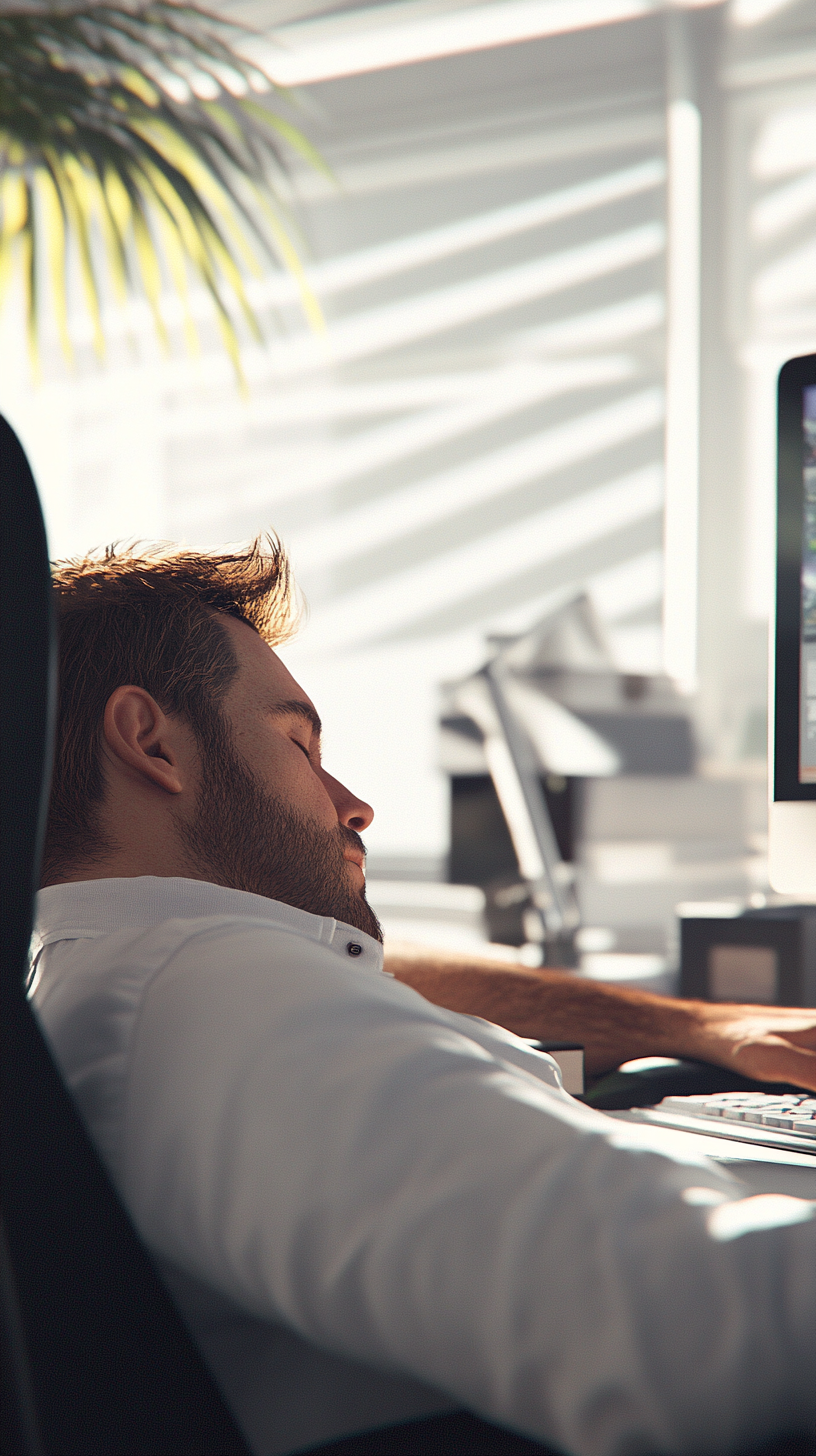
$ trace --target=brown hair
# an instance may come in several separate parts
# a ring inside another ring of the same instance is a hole
[[[101,830],[99,810],[105,791],[100,744],[105,705],[117,685],[134,684],[148,691],[165,711],[185,716],[202,750],[222,725],[219,705],[239,667],[232,644],[218,617],[221,613],[247,622],[272,646],[290,638],[298,622],[289,564],[281,543],[273,536],[256,539],[247,550],[228,555],[204,554],[164,547],[137,553],[110,547],[101,555],[54,564],[53,572],[58,628],[59,698],[55,760],[40,882],[45,886],[100,857],[109,847]]]

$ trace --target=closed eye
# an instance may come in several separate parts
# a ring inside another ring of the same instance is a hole
[[[309,733],[309,746],[290,734],[291,741],[296,744],[310,761],[320,762],[322,725],[318,714],[311,704],[300,699],[293,699],[270,704],[268,710],[274,719],[289,718],[289,723],[285,726],[291,726],[293,717],[303,731],[304,725]]]

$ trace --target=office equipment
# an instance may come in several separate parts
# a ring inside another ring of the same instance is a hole
[[[770,749],[769,878],[775,890],[796,895],[816,892],[816,353],[787,361],[780,372],[778,384],[777,569]]]
[[[738,1181],[742,1197],[779,1193],[810,1200],[816,1199],[816,1147],[808,1138],[793,1138],[786,1131],[739,1119],[706,1114],[680,1107],[670,1108],[667,1100],[655,1105],[611,1112],[610,1116],[627,1128],[635,1128],[637,1138],[644,1134],[649,1145],[665,1152],[668,1156],[694,1159],[703,1158],[725,1167]],[[816,1432],[811,1431],[789,1444],[781,1438],[772,1448],[776,1456],[813,1456],[816,1451]],[[769,1110],[774,1093],[766,1094]]]
[[[642,1111],[644,1120],[666,1126],[723,1137],[767,1147],[809,1153],[814,1157],[814,1174],[816,1174],[816,1096],[802,1092],[777,1094],[766,1092],[727,1092],[718,1094],[664,1097],[658,1105]]]
[[[568,896],[582,926],[606,931],[605,948],[628,954],[666,955],[672,949],[677,901],[711,896],[748,896],[754,887],[747,871],[751,833],[766,830],[765,786],[740,778],[713,780],[698,774],[690,703],[663,674],[632,675],[619,671],[588,597],[578,596],[517,637],[488,638],[488,660],[478,672],[443,686],[440,720],[440,763],[451,779],[450,881],[484,889],[488,938],[517,946],[541,938],[531,886],[540,871],[540,862],[524,872],[525,824],[513,827],[522,794],[509,792],[505,772],[511,741],[497,742],[506,721],[526,745],[526,797],[536,796],[539,821],[546,812],[550,829],[545,850],[559,894]],[[497,713],[493,695],[501,689],[504,718]]]
[[[526,941],[542,945],[544,963],[566,965],[573,963],[573,937],[580,920],[572,879],[563,859],[539,776],[538,756],[528,716],[519,711],[512,674],[500,652],[476,675],[459,687],[458,702],[479,731],[492,782],[512,843],[523,890],[523,927]]]
[[[687,914],[682,904],[679,909],[681,964],[680,991],[683,996],[712,1000],[800,1006],[816,1006],[816,905],[774,905],[730,915],[728,904],[708,907],[693,907],[697,913]]]
[[[790,1115],[811,1118],[816,1102],[814,1094],[789,1085],[761,1083],[722,1067],[678,1058],[650,1057],[636,1059],[594,1082],[581,1100],[604,1111],[626,1125],[636,1125],[648,1132],[649,1143],[673,1157],[704,1157],[727,1166],[747,1193],[785,1193],[816,1200],[816,1145],[812,1130],[794,1134],[783,1125]],[[816,1446],[794,1447],[812,1456]]]
[[[767,786],[750,765],[747,771],[716,778],[706,775],[633,774],[583,781],[579,786],[580,811],[576,847],[577,888],[584,926],[608,928],[615,942],[608,948],[623,952],[660,954],[679,966],[677,903],[724,902],[745,905],[756,890],[765,886],[766,860],[757,850],[767,832]]]
[[[588,1104],[606,1111],[652,1107],[668,1096],[710,1095],[728,1091],[759,1093],[779,1093],[799,1090],[786,1084],[768,1084],[742,1074],[732,1069],[688,1058],[652,1056],[634,1059],[594,1081],[582,1099]]]
[[[451,829],[450,880],[483,886],[487,896],[486,917],[490,938],[513,944],[542,943],[545,963],[574,964],[574,937],[581,920],[574,867],[583,808],[582,785],[620,773],[687,774],[693,769],[694,747],[690,718],[667,678],[623,675],[617,669],[590,600],[584,594],[550,614],[523,635],[489,640],[490,656],[478,673],[444,687],[441,726],[443,765],[451,774]]]

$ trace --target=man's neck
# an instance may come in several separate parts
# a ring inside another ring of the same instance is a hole
[[[202,869],[191,864],[189,858],[181,854],[165,854],[158,856],[135,853],[119,852],[90,861],[65,867],[57,871],[50,871],[41,888],[80,882],[152,876],[160,878],[182,878],[212,883],[217,883],[214,877],[208,876]]]

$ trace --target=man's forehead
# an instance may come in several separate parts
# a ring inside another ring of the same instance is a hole
[[[308,696],[297,682],[276,653],[250,625],[236,618],[225,617],[225,627],[232,639],[239,662],[239,679],[241,688],[250,690],[253,697],[262,696],[270,706],[279,705],[289,707],[301,702],[303,709],[316,716],[316,711]]]

